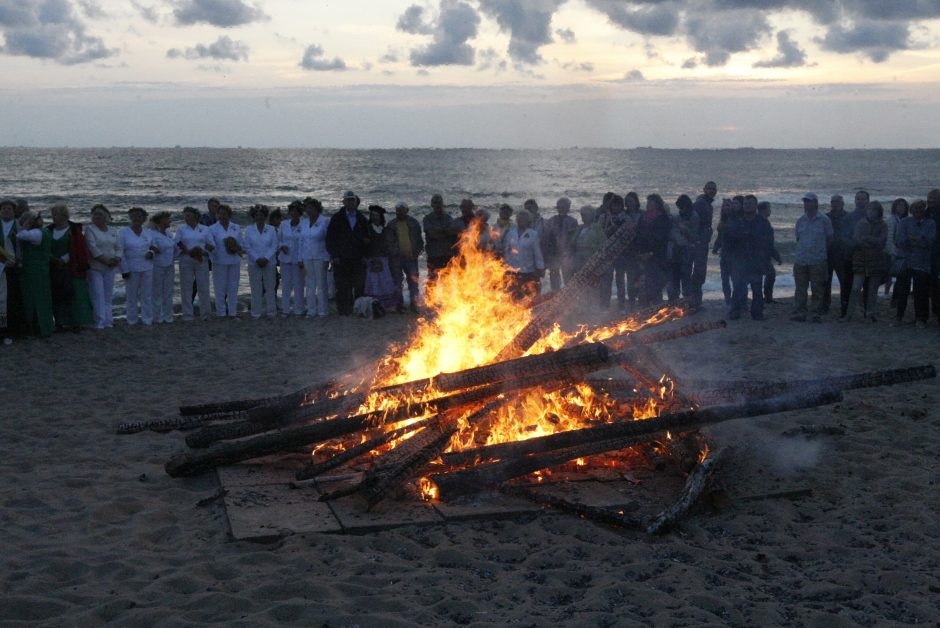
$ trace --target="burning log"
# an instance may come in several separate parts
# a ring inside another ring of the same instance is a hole
[[[323,383],[305,387],[285,395],[251,399],[246,399],[186,406],[180,406],[179,410],[180,416],[195,416],[199,415],[221,417],[245,412],[255,407],[270,405],[281,405],[294,402],[299,405],[306,399],[324,396],[336,391],[341,386],[337,379],[330,379]]]
[[[648,534],[661,534],[674,527],[679,520],[687,514],[705,492],[713,483],[716,473],[728,455],[728,449],[721,449],[710,454],[694,468],[688,477],[684,488],[675,504],[663,511],[649,523],[646,529]]]
[[[544,304],[530,321],[496,357],[496,361],[505,361],[521,355],[543,336],[564,313],[568,311],[594,289],[600,276],[611,268],[616,258],[629,247],[635,236],[636,230],[634,222],[628,220],[610,236],[601,249],[590,258],[586,262],[564,286],[553,299]]]
[[[433,475],[429,478],[438,486],[442,495],[458,495],[496,486],[506,480],[582,457],[624,448],[659,432],[672,431],[688,431],[719,422],[774,413],[810,408],[837,402],[842,399],[841,392],[831,390],[804,394],[791,394],[764,400],[759,400],[663,415],[654,419],[607,424],[514,442],[487,446],[444,456],[442,461],[448,465],[477,460],[500,460],[462,470]]]
[[[266,406],[249,410],[249,419],[259,424],[282,422],[293,423],[324,417],[341,411],[347,407],[354,408],[365,402],[369,395],[408,399],[433,389],[440,392],[450,392],[490,384],[513,381],[523,375],[527,378],[542,377],[549,381],[573,372],[585,374],[585,369],[600,370],[609,366],[609,353],[606,346],[600,343],[587,343],[573,347],[472,368],[452,373],[442,373],[433,377],[379,388],[368,392],[361,392],[315,404],[297,407]]]
[[[671,330],[663,330],[647,333],[640,336],[632,334],[618,340],[617,338],[605,341],[608,346],[619,351],[639,345],[648,345],[686,337],[714,330],[726,328],[727,324],[723,319],[718,321],[695,323]]]
[[[204,415],[198,416],[184,416],[158,420],[127,422],[120,423],[116,429],[116,434],[133,434],[145,431],[164,432],[188,430],[204,426],[211,420]]]

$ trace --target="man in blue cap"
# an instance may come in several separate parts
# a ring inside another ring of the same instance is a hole
[[[811,191],[803,195],[804,214],[796,221],[796,244],[793,269],[795,282],[795,308],[791,320],[804,323],[807,319],[807,289],[812,288],[812,322],[820,322],[825,306],[823,298],[828,276],[828,249],[833,239],[833,227],[828,217],[818,212],[818,196]]]

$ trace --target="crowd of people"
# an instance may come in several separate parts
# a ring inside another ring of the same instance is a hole
[[[774,303],[775,263],[782,263],[769,218],[772,206],[750,194],[724,199],[714,225],[715,182],[708,182],[694,201],[685,193],[676,199],[674,212],[657,193],[648,195],[643,207],[636,192],[604,194],[600,204],[580,207],[581,222],[571,215],[572,201],[564,196],[555,203],[556,215],[543,220],[537,200],[528,199],[519,211],[504,203],[491,224],[491,213],[464,198],[455,217],[449,214],[439,193],[430,198],[431,211],[419,223],[406,202],[396,202],[392,218],[380,204],[360,210],[361,199],[351,190],[342,195],[342,208],[329,216],[318,199],[292,201],[285,212],[258,204],[249,209],[247,227],[234,223],[232,207],[212,198],[204,213],[192,207],[183,208],[183,222],[172,231],[172,214],[133,207],[127,213],[128,226],[114,228],[110,211],[103,204],[92,207],[90,225],[73,222],[66,204],[49,208],[50,225],[22,199],[0,201],[0,236],[0,330],[6,342],[19,335],[48,336],[55,331],[112,328],[115,275],[124,279],[128,325],[174,322],[174,287],[178,286],[182,321],[215,317],[238,318],[238,290],[243,260],[247,263],[251,318],[286,316],[327,317],[332,298],[338,315],[420,311],[419,258],[424,254],[429,281],[448,265],[465,242],[502,259],[509,273],[508,296],[521,299],[561,287],[619,230],[632,231],[634,240],[595,289],[599,307],[610,308],[615,289],[618,308],[626,310],[684,298],[693,311],[701,307],[709,254],[720,255],[720,275],[729,318],[763,319],[764,303]],[[793,266],[795,289],[793,321],[820,321],[830,310],[833,274],[839,281],[839,320],[877,320],[876,303],[881,285],[891,294],[897,325],[903,322],[911,295],[916,326],[925,327],[931,312],[940,320],[940,190],[932,190],[924,201],[894,200],[888,213],[863,190],[854,194],[854,211],[846,212],[841,195],[830,198],[830,211],[822,214],[816,193],[803,195],[804,214],[796,221]]]

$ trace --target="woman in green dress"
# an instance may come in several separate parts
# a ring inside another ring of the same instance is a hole
[[[21,261],[20,283],[23,299],[23,311],[28,334],[46,337],[51,336],[54,328],[50,282],[50,263],[52,238],[50,233],[42,228],[43,222],[40,215],[31,211],[27,211],[19,217],[19,231],[15,234],[20,245]]]
[[[52,236],[51,251],[51,267],[50,271],[54,318],[57,327],[77,332],[83,327],[91,325],[93,318],[89,291],[86,275],[89,265],[87,248],[83,233],[82,225],[69,221],[69,210],[65,204],[56,204],[51,209],[52,225],[46,228]]]

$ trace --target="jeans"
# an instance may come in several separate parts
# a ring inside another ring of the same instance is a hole
[[[692,292],[689,299],[694,307],[701,305],[703,294],[703,286],[705,282],[707,274],[707,266],[709,251],[709,241],[694,245],[693,250],[692,264],[693,264],[691,280]]]
[[[849,296],[851,292],[852,281],[851,262],[840,258],[835,258],[829,260],[829,273],[823,296],[823,306],[824,312],[828,312],[831,306],[832,276],[834,272],[840,283],[840,314],[844,315],[848,308]]]
[[[768,269],[763,278],[763,293],[765,302],[769,302],[773,301],[773,290],[776,278],[776,269],[771,265]]]
[[[864,313],[865,318],[875,317],[878,288],[881,284],[882,280],[882,275],[867,275],[858,274],[854,276],[848,307],[845,315],[850,318],[854,315],[860,296],[863,295]]]
[[[727,256],[722,256],[719,261],[720,269],[720,275],[723,294],[726,304],[730,305],[732,300],[732,275],[731,262]]]
[[[807,292],[811,287],[812,293],[811,311],[815,315],[821,315],[825,313],[824,304],[824,296],[826,291],[828,267],[827,261],[815,264],[794,264],[793,269],[795,284],[794,302],[795,302],[794,315],[806,317],[807,311]]]
[[[409,297],[409,305],[416,306],[420,305],[419,278],[418,260],[390,259],[390,267],[394,281],[398,287],[399,291],[402,292],[402,286],[403,282],[407,282]]]
[[[762,275],[758,272],[747,269],[732,268],[732,281],[733,287],[729,317],[733,319],[739,318],[747,307],[748,289],[750,288],[752,295],[750,310],[751,318],[760,319],[763,315]]]

